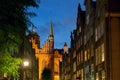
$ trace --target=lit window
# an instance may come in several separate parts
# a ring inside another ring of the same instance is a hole
[[[98,52],[97,54],[98,49],[96,49],[95,52],[96,61],[96,65],[98,65],[98,59],[99,61],[98,56]]]
[[[97,72],[96,75],[96,80],[99,80],[99,76]]]
[[[102,80],[105,80],[105,71],[102,71]]]
[[[103,62],[105,59],[105,55],[104,48],[104,44],[102,44],[101,47],[102,59]]]
[[[84,72],[83,74],[83,69],[81,69],[81,80],[83,80],[84,77],[83,76]]]
[[[73,65],[73,70],[75,73],[76,69],[76,62],[74,62]]]
[[[56,63],[55,62],[54,71],[57,73],[59,73],[59,65]]]
[[[94,72],[94,64],[91,64],[91,72]]]
[[[77,71],[77,77],[79,77],[79,71]]]
[[[87,55],[89,60],[90,58],[90,49],[88,49],[88,54]]]
[[[94,64],[91,64],[91,80],[94,80]]]
[[[84,58],[86,62],[87,60],[87,51],[84,52]]]
[[[81,70],[78,71],[80,77],[81,74]]]
[[[76,74],[73,75],[73,80],[76,80]],[[66,80],[67,80],[67,79],[66,78]]]
[[[95,29],[95,41],[99,40],[98,39],[98,32],[96,27]]]

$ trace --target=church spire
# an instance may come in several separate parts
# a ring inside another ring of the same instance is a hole
[[[50,24],[50,33],[49,37],[50,45],[50,52],[53,52],[54,46],[54,38],[53,33],[52,22]]]
[[[50,24],[50,37],[53,37],[53,33],[52,22]]]

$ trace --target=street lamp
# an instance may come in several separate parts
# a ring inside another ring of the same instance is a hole
[[[28,61],[24,61],[23,64],[25,67],[28,66],[29,66],[29,62]]]
[[[23,61],[24,72],[23,75],[24,80],[26,80],[28,77],[28,73],[27,73],[29,65],[29,61],[27,60]]]

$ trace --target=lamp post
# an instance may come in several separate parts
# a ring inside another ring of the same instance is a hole
[[[29,66],[29,61],[25,60],[23,63],[24,68],[23,77],[24,80],[27,80],[28,76],[27,71],[29,69],[27,69]]]

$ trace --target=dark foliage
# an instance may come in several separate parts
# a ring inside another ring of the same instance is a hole
[[[12,57],[12,54],[19,52],[18,51],[19,46],[23,43],[24,38],[26,34],[27,29],[28,31],[28,25],[29,27],[31,23],[32,24],[29,19],[28,17],[31,16],[32,13],[27,12],[27,8],[30,7],[38,7],[38,1],[36,0],[0,0],[0,71],[2,71],[3,72],[11,75],[14,76],[18,75],[18,72],[17,71],[21,60],[18,58]]]

